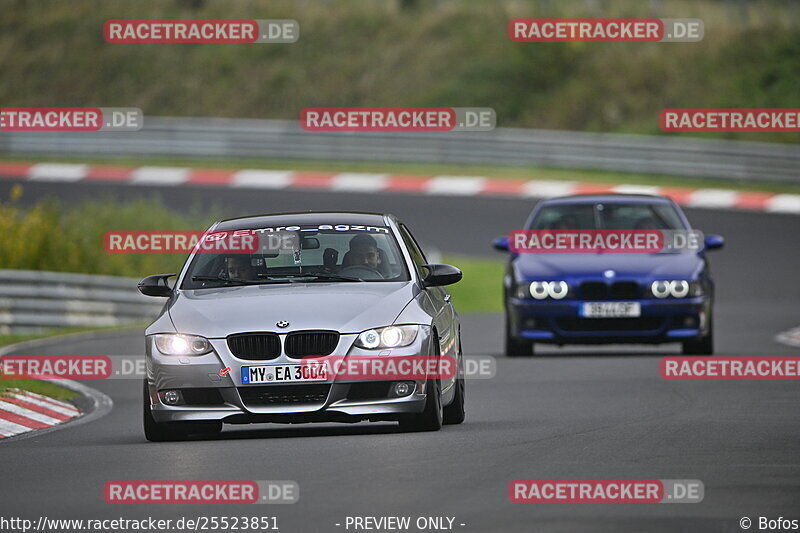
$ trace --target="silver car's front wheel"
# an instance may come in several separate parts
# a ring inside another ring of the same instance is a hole
[[[427,397],[424,409],[420,414],[406,415],[400,419],[400,426],[403,431],[437,431],[441,429],[444,417],[441,396],[441,383],[439,379],[429,379],[427,383]]]
[[[426,401],[424,409],[421,413],[410,415],[404,415],[400,420],[400,426],[403,431],[436,431],[440,430],[443,424],[444,416],[441,394],[441,379],[429,377],[426,384]],[[434,331],[433,347],[434,355],[438,357],[441,352],[438,338]]]

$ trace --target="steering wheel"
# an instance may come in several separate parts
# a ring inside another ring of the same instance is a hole
[[[340,270],[338,274],[344,276],[368,280],[381,279],[385,279],[381,273],[365,265],[351,265]]]

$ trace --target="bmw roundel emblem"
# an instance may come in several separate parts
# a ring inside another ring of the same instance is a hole
[[[289,326],[291,324],[287,321],[283,320],[276,323],[276,326],[280,328],[285,328]]]
[[[615,275],[616,274],[614,270],[608,270],[604,271],[604,277],[609,278],[613,278]]]

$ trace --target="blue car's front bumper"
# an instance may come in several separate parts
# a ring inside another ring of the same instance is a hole
[[[662,300],[654,299],[635,299],[641,306],[641,316],[634,318],[584,318],[579,315],[579,309],[589,300],[566,299],[558,301],[511,298],[507,300],[507,319],[509,323],[509,332],[514,338],[541,343],[570,344],[627,343],[661,343],[678,342],[696,339],[707,332],[711,307],[709,299],[704,297]]]

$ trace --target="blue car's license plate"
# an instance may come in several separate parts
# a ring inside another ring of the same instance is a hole
[[[579,316],[587,318],[605,318],[628,317],[641,317],[641,307],[639,302],[585,302],[579,309]]]

